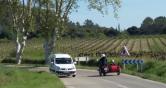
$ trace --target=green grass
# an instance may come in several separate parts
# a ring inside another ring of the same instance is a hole
[[[136,70],[136,66],[133,65],[127,66],[126,65],[127,69],[123,70],[123,72],[129,74],[134,75],[147,79],[158,81],[166,83],[166,61],[151,60],[149,60],[145,62],[143,66],[143,71],[141,72],[139,72]]]
[[[9,68],[1,66],[0,67],[0,88],[64,88],[64,85],[63,84],[56,75],[47,73],[45,72],[31,72],[26,70],[15,68]]]

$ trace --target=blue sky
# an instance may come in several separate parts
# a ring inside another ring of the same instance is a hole
[[[146,17],[152,17],[154,19],[155,17],[162,16],[166,16],[166,0],[120,0],[122,1],[121,6],[121,7],[118,12],[119,17],[118,19],[114,18],[113,13],[113,12],[110,8],[109,10],[109,14],[105,15],[103,15],[98,12],[94,10],[88,10],[87,5],[88,4],[84,1],[79,2],[80,7],[78,8],[78,12],[74,12],[71,14],[70,15],[70,20],[74,22],[80,22],[82,24],[86,19],[90,19],[91,20],[95,23],[99,24],[100,26],[111,27],[117,27],[119,23],[121,27],[121,29],[129,28],[127,27],[135,26],[140,27],[140,26],[142,22],[145,18]]]

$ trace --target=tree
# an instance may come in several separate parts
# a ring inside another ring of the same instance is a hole
[[[152,25],[154,22],[152,18],[150,17],[146,17],[143,21],[142,26],[148,25]]]
[[[7,0],[8,2],[8,6],[10,14],[9,17],[10,15],[13,31],[15,35],[16,47],[16,56],[17,64],[21,64],[23,51],[24,51],[24,48],[26,44],[27,36],[31,28],[32,24],[32,0]]]
[[[164,29],[165,29],[166,25],[166,17],[162,16],[158,16],[160,17],[156,17],[153,21],[153,19],[149,17],[145,18],[140,28],[142,32],[142,34],[162,34]]]
[[[6,38],[11,39],[12,36],[10,35],[12,35],[10,29],[9,31],[10,27],[9,24],[9,20],[10,20],[8,16],[10,15],[8,15],[7,6],[7,1],[5,0],[0,0],[0,38]]]
[[[48,59],[49,55],[53,52],[55,45],[56,39],[59,35],[57,34],[60,34],[62,30],[60,29],[64,29],[64,26],[63,26],[66,20],[67,20],[66,16],[67,16],[69,12],[69,9],[73,8],[72,7],[72,6],[75,2],[72,1],[74,0],[69,0],[69,2],[65,0],[55,0],[55,2],[52,0],[38,0],[37,2],[39,6],[38,9],[38,17],[37,19],[39,23],[39,28],[41,31],[45,40],[43,46],[45,53],[45,62],[48,63]]]
[[[76,22],[76,26],[79,28],[80,27],[80,23],[78,22]]]
[[[164,29],[166,28],[166,17],[162,16],[158,16],[160,17],[156,17],[154,20],[153,31],[153,33],[162,34]]]
[[[144,34],[148,34],[152,31],[151,28],[154,23],[153,19],[150,17],[146,17],[143,21],[140,28],[143,33]]]
[[[54,52],[53,49],[54,49],[56,40],[58,36],[62,33],[63,33],[64,29],[66,28],[65,25],[68,20],[68,15],[73,12],[73,11],[77,9],[79,0],[38,0],[37,2],[39,6],[38,18],[40,23],[40,29],[42,30],[43,36],[45,40],[44,44],[45,58],[46,63],[48,63],[48,58],[50,54]],[[102,13],[102,14],[107,13],[106,11],[106,7],[112,6],[114,10],[115,15],[117,10],[120,6],[120,0],[88,0],[89,4],[89,9],[94,9]]]
[[[156,17],[154,20],[154,23],[157,25],[165,25],[166,23],[166,17],[162,16],[158,16],[160,17]]]
[[[88,28],[90,28],[94,26],[94,24],[92,20],[86,19],[84,23],[84,26]]]
[[[140,29],[135,26],[131,26],[133,27],[129,27],[127,30],[127,32],[131,35],[139,35],[140,33]]]

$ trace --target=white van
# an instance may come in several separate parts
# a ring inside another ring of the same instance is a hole
[[[50,71],[52,71],[56,73],[57,75],[62,76],[71,76],[71,74],[73,78],[74,77],[76,76],[76,72],[75,61],[74,63],[72,57],[68,54],[52,54],[52,56],[51,54],[49,58],[50,62],[50,66],[49,67]]]

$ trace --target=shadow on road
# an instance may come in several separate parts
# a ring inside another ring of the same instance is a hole
[[[60,78],[73,78],[75,77],[69,76],[57,76]]]
[[[105,76],[94,75],[86,76],[89,77],[102,77],[113,76],[118,76],[116,75],[109,74]]]

